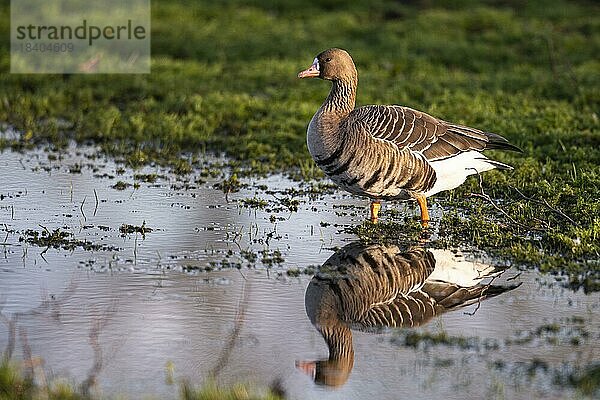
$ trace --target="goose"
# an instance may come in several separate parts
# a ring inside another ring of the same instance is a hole
[[[338,387],[346,382],[353,368],[354,358],[351,328],[375,333],[386,327],[411,328],[425,324],[433,318],[446,312],[458,309],[501,294],[513,289],[520,285],[502,285],[480,284],[484,280],[497,276],[506,269],[483,264],[465,261],[449,250],[427,250],[421,247],[415,247],[403,250],[396,245],[365,244],[354,242],[337,251],[323,265],[309,283],[305,295],[305,306],[307,315],[313,325],[323,337],[329,349],[329,358],[317,361],[296,361],[297,368],[310,375],[317,384]]]
[[[438,119],[423,112],[399,105],[369,105],[355,108],[358,74],[352,58],[344,49],[332,48],[319,53],[309,68],[298,73],[298,78],[319,78],[333,82],[327,98],[311,119],[307,131],[307,143],[309,152],[316,163],[333,182],[352,194],[371,198],[370,221],[377,222],[382,200],[416,200],[420,208],[422,226],[428,226],[429,216],[426,198],[440,192],[453,189],[461,185],[469,175],[476,174],[496,168],[503,170],[513,169],[508,165],[488,158],[480,152],[490,149],[521,151],[518,147],[510,143],[500,135]]]

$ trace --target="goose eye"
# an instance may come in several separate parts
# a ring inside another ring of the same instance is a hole
[[[331,60],[331,58],[327,58],[326,57],[325,62],[330,62]]]

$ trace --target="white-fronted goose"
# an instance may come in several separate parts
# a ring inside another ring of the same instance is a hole
[[[444,121],[410,108],[396,105],[372,105],[355,108],[358,74],[351,56],[342,49],[332,48],[321,53],[315,58],[311,66],[298,74],[299,78],[317,77],[332,81],[332,88],[324,103],[317,111],[310,122],[307,133],[308,150],[318,166],[337,184],[350,193],[371,198],[371,220],[376,223],[381,200],[399,200],[416,199],[421,209],[421,218],[425,226],[429,219],[426,198],[439,192],[456,188],[464,182],[467,176],[492,169],[513,169],[508,165],[487,158],[480,152],[489,149],[521,151],[500,135]]]
[[[499,295],[520,285],[506,286],[480,284],[483,280],[497,275],[505,269],[464,261],[448,250],[435,250],[435,254],[422,248],[414,248],[402,251],[398,246],[366,245],[357,242],[350,244],[339,250],[326,261],[308,285],[305,296],[306,312],[311,322],[324,338],[329,350],[329,359],[317,361],[299,361],[296,366],[312,376],[316,383],[332,386],[340,386],[346,382],[353,367],[354,357],[351,329],[378,331],[385,327],[412,328],[426,323],[435,316]]]

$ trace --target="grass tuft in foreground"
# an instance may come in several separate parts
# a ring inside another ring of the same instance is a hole
[[[0,364],[0,400],[28,400],[35,399],[58,400],[99,400],[98,396],[86,394],[84,389],[58,380],[50,383],[46,386],[41,386],[34,384],[33,379],[25,375],[18,365],[4,359]],[[249,385],[239,384],[226,388],[219,386],[212,381],[200,387],[196,388],[187,383],[180,384],[180,400],[279,400],[283,398],[275,393],[277,389],[269,389],[259,390]]]
[[[280,400],[283,398],[269,390],[261,394],[257,394],[255,390],[254,393],[248,386],[239,384],[229,388],[224,388],[220,387],[214,383],[208,383],[200,388],[196,389],[188,385],[182,385],[181,398],[183,400]]]

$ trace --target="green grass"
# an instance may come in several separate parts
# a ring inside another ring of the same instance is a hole
[[[104,398],[88,394],[82,389],[62,380],[58,379],[48,382],[46,386],[36,385],[30,377],[23,373],[19,366],[4,359],[0,363],[0,400],[25,400],[36,399],[59,400],[88,400]],[[251,385],[239,384],[229,387],[222,387],[213,382],[209,382],[199,387],[194,387],[187,383],[180,384],[180,400],[277,400],[282,398],[269,389],[259,390]],[[143,398],[155,398],[151,396]],[[128,397],[117,397],[126,399]]]
[[[184,385],[182,388],[181,395],[182,400],[280,400],[283,398],[269,390],[262,394],[258,394],[246,385],[237,384],[230,388],[222,388],[213,383],[209,383],[199,388],[193,388],[188,385]]]
[[[0,139],[0,145],[26,148],[49,142],[58,147],[70,140],[92,141],[135,167],[153,161],[171,165],[176,172],[190,173],[189,157],[181,157],[182,152],[224,151],[257,174],[286,170],[304,177],[319,176],[305,147],[305,130],[309,120],[328,92],[329,86],[320,80],[300,81],[294,77],[322,50],[334,46],[347,48],[355,58],[360,74],[358,104],[397,103],[420,109],[447,120],[462,123],[502,134],[524,150],[524,154],[498,153],[491,156],[516,167],[512,172],[491,172],[484,176],[483,188],[510,217],[500,213],[484,200],[466,196],[480,190],[475,179],[453,192],[432,199],[457,213],[447,213],[440,225],[448,241],[474,245],[524,265],[559,274],[568,273],[568,284],[591,291],[600,289],[600,59],[600,5],[585,1],[519,1],[515,0],[459,1],[414,0],[405,4],[392,1],[361,2],[326,0],[313,4],[297,0],[197,2],[181,1],[152,3],[152,74],[144,75],[0,75],[0,122],[20,133],[18,140]],[[9,38],[8,5],[0,6],[0,34]],[[9,71],[8,40],[0,44],[0,71]]]
[[[582,394],[591,396],[600,394],[600,365],[597,364],[590,367],[585,371],[577,376],[577,375],[570,377],[570,383],[579,390]]]

